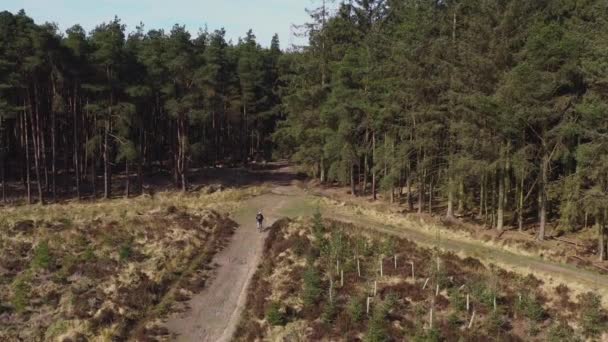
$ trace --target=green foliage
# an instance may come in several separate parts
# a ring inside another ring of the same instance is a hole
[[[493,310],[489,313],[484,322],[484,327],[490,334],[495,335],[499,335],[503,330],[507,322],[504,314],[502,309],[496,309],[498,310]]]
[[[448,316],[447,321],[449,326],[453,329],[457,329],[462,326],[463,322],[460,318],[457,312],[453,312]]]
[[[70,326],[70,322],[63,320],[59,320],[52,323],[47,329],[45,333],[45,340],[52,340],[65,333],[69,330]]]
[[[494,299],[498,294],[490,288],[486,286],[485,282],[477,282],[471,285],[471,296],[477,300],[485,306],[489,308],[493,308]]]
[[[560,321],[553,324],[549,330],[547,336],[547,342],[580,342],[582,341],[576,334],[573,328],[564,320],[560,320]]]
[[[391,236],[383,240],[383,242],[381,248],[381,253],[386,256],[391,256],[395,254],[396,253],[395,244],[396,246],[395,238]]]
[[[347,309],[348,314],[351,321],[357,323],[364,319],[366,307],[365,309],[365,298],[354,297],[349,300],[348,304]]]
[[[133,248],[132,241],[127,241],[120,246],[119,251],[119,257],[120,261],[128,261],[131,257],[133,254]]]
[[[415,342],[438,342],[442,340],[441,338],[441,334],[439,330],[435,328],[429,330],[425,329],[418,329],[417,333],[414,335],[412,341]]]
[[[316,304],[320,298],[322,290],[321,285],[321,280],[317,270],[314,265],[309,265],[305,271],[303,275],[303,282],[302,299],[305,306],[312,306]]]
[[[518,301],[516,308],[519,313],[533,322],[540,322],[544,320],[547,314],[545,310],[538,300],[526,293],[521,295],[521,301]]]
[[[606,314],[601,305],[601,297],[597,294],[590,292],[577,296],[579,302],[580,310],[579,324],[582,330],[583,336],[587,338],[592,338],[597,337],[606,330]]]
[[[374,307],[373,312],[368,324],[368,330],[365,337],[365,341],[372,342],[377,342],[388,341],[390,336],[388,335],[386,317],[388,311],[384,303],[380,303]]]
[[[466,309],[466,294],[462,291],[456,288],[450,288],[448,291],[449,299],[452,307],[461,312],[465,311]]]
[[[286,323],[286,319],[285,315],[281,310],[279,303],[274,302],[272,303],[271,303],[267,311],[266,312],[266,319],[270,325],[275,326],[285,325]]]
[[[11,302],[16,312],[23,312],[29,304],[30,288],[31,288],[29,275],[25,274],[20,274],[13,282],[11,288],[12,294],[11,298]]]
[[[312,217],[312,226],[313,234],[317,237],[322,236],[325,232],[325,228],[322,215],[320,209],[317,207]]]
[[[93,248],[90,246],[88,246],[85,250],[82,256],[82,260],[86,262],[89,262],[94,260],[96,256],[95,255]]]
[[[327,301],[324,306],[321,315],[321,320],[325,323],[331,323],[335,320],[338,309],[337,305],[333,302]]]
[[[575,231],[579,222],[580,224],[584,212],[580,210],[580,204],[576,202],[581,198],[580,190],[581,186],[579,177],[570,177],[565,180],[563,186],[560,187],[562,191],[560,206],[560,215],[559,230],[565,232],[570,232]]]
[[[32,266],[36,268],[49,269],[52,265],[53,261],[48,242],[45,239],[38,244],[34,250],[33,255],[32,262]]]

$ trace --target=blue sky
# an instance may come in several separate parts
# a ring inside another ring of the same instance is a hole
[[[191,33],[196,34],[199,28],[207,26],[210,31],[223,27],[227,30],[227,39],[233,39],[234,42],[250,28],[254,30],[260,44],[267,47],[274,33],[279,33],[282,49],[288,48],[292,44],[300,44],[306,41],[293,35],[292,24],[301,24],[309,20],[304,8],[314,7],[314,0],[52,0],[1,0],[0,10],[7,10],[14,13],[23,8],[37,23],[52,22],[57,23],[62,31],[77,23],[89,31],[99,23],[109,21],[116,15],[127,25],[127,31],[132,31],[142,21],[146,29],[159,28],[170,29],[175,23],[184,24]]]

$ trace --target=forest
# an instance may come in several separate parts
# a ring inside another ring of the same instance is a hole
[[[353,196],[381,197],[403,204],[407,209],[453,217],[471,217],[495,229],[534,227],[539,241],[544,239],[551,223],[559,233],[595,226],[599,236],[598,253],[602,260],[606,257],[605,229],[608,218],[608,3],[600,0],[354,0],[337,3],[321,0],[309,12],[311,20],[300,27],[310,39],[306,46],[280,50],[278,36],[265,49],[251,31],[236,43],[226,41],[225,31],[201,31],[195,38],[180,24],[170,31],[137,29],[129,34],[118,17],[87,32],[77,25],[62,33],[52,24],[36,24],[25,12],[0,14],[0,166],[3,199],[25,196],[28,203],[52,201],[58,197],[114,196],[118,188],[126,196],[141,192],[146,175],[167,174],[179,189],[188,190],[188,173],[197,168],[244,165],[257,160],[289,158],[322,183],[348,185]]]
[[[535,227],[538,240],[544,240],[549,222],[557,224],[557,231],[567,232],[595,225],[599,231],[599,257],[605,260],[605,228],[608,217],[608,49],[608,7],[605,1],[570,0],[406,1],[359,0],[341,4],[336,14],[327,19],[325,7],[313,13],[316,22],[311,28],[310,46],[300,53],[289,55],[289,74],[284,76],[288,90],[282,99],[288,117],[274,134],[280,152],[309,167],[320,181],[337,181],[350,186],[352,195],[382,195],[421,213],[426,211],[451,217],[473,216],[495,229]]]
[[[127,35],[126,27],[118,18],[98,26],[88,34],[78,24],[61,33],[54,24],[37,25],[22,11],[14,15],[8,12],[0,13],[0,140],[2,167],[2,199],[7,199],[7,181],[21,181],[28,203],[51,201],[64,194],[78,198],[101,193],[104,198],[112,197],[113,174],[123,175],[125,196],[141,192],[144,173],[169,173],[178,187],[185,191],[188,187],[188,170],[202,165],[235,164],[269,155],[270,135],[280,114],[278,65],[281,54],[277,35],[267,48],[261,48],[251,30],[235,44],[226,41],[225,30],[202,31],[194,38],[184,26],[176,25],[168,33],[161,30],[144,31],[143,23]]]

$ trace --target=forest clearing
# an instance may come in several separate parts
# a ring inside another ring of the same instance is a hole
[[[352,333],[347,339],[367,339],[375,310],[398,297],[401,303],[387,311],[398,310],[391,320],[400,322],[398,326],[379,326],[379,334],[394,340],[414,328],[419,340],[451,340],[458,336],[478,341],[493,335],[500,340],[547,340],[550,333],[569,341],[572,336],[602,338],[608,276],[593,269],[578,268],[561,259],[545,260],[534,250],[522,251],[460,234],[449,226],[438,226],[413,212],[413,217],[337,201],[339,191],[348,200],[347,189],[331,188],[333,200],[321,194],[327,190],[299,179],[289,166],[268,171],[253,171],[248,178],[262,184],[240,189],[207,186],[185,194],[170,192],[133,198],[84,203],[68,203],[38,207],[22,206],[11,208],[3,224],[3,252],[2,321],[8,324],[1,331],[7,339],[104,341],[114,339],[173,341],[251,339],[255,337],[275,339],[335,340],[344,328]],[[340,254],[337,268],[330,255],[317,256],[318,298],[313,308],[303,310],[301,293],[307,286],[302,273],[314,248],[328,249],[333,242],[321,248],[316,239],[343,240],[339,251],[324,251],[331,255]],[[351,321],[338,306],[327,322],[323,315],[330,287],[345,309],[347,299],[366,304],[363,294],[374,284],[380,297],[373,296],[371,312]],[[475,317],[470,329],[446,331],[470,323],[472,311],[463,311],[454,292],[463,285],[474,292]],[[435,330],[426,325],[438,280],[446,287],[434,314]],[[269,224],[278,219],[264,234],[255,231],[252,218],[259,208],[267,214]],[[346,280],[359,283],[343,293],[340,285]],[[276,309],[279,324],[269,323],[268,313]],[[539,317],[529,318],[520,310],[540,310]],[[497,295],[497,312],[488,300],[488,292]],[[439,274],[430,260],[440,255]],[[322,238],[310,227],[323,225]],[[351,253],[360,253],[359,271]],[[130,295],[148,299],[129,303]],[[279,278],[272,286],[259,281]],[[589,318],[597,332],[583,324]],[[533,296],[518,302],[521,293]],[[321,209],[326,219],[314,214]]]

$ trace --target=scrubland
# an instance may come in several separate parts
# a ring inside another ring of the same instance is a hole
[[[432,248],[419,246],[408,240],[365,230],[347,223],[324,219],[318,213],[313,219],[283,220],[273,226],[265,246],[263,261],[254,277],[248,296],[248,301],[235,340],[246,341],[258,339],[270,340],[395,341],[409,340],[414,341],[558,341],[599,340],[606,337],[606,311],[602,306],[600,296],[593,291],[574,294],[566,283],[551,287],[533,275],[523,276],[470,257],[464,258]]]
[[[227,214],[239,207],[240,200],[265,192],[262,188],[216,191],[206,187],[197,192],[182,194],[170,192],[136,198],[91,202],[81,202],[43,206],[2,207],[0,218],[0,340],[5,341],[112,341],[133,338],[150,340],[168,333],[157,322],[165,315],[172,311],[175,303],[186,300],[194,293],[202,289],[211,272],[211,259],[224,245],[237,225]]]

